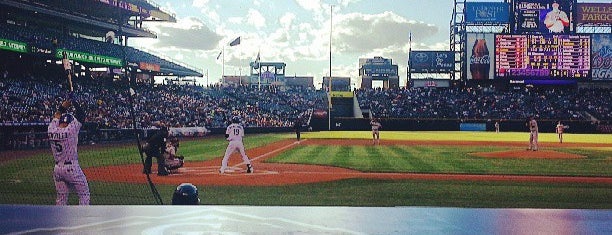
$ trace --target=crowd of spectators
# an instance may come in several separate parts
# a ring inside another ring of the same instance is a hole
[[[610,106],[611,98],[609,89],[544,88],[524,88],[519,90],[505,91],[496,90],[490,87],[467,87],[465,88],[419,88],[397,89],[362,89],[356,91],[359,103],[361,109],[368,109],[377,117],[402,118],[453,119],[468,119],[491,120],[507,119],[521,120],[536,114],[540,119],[563,120],[590,120],[591,116],[601,120],[612,120]]]
[[[298,88],[285,90],[274,87],[268,87],[260,90],[254,87],[241,86],[235,87],[223,87],[219,86],[205,87],[189,85],[161,85],[139,84],[134,87],[135,95],[131,98],[127,84],[108,80],[81,79],[75,81],[75,97],[86,111],[87,116],[85,122],[94,124],[100,128],[131,128],[135,125],[131,114],[135,112],[136,128],[148,128],[158,122],[163,122],[172,127],[195,127],[224,128],[232,116],[240,116],[247,127],[291,127],[295,119],[309,113],[314,109],[323,109],[327,103],[325,92]],[[64,97],[67,89],[62,87],[58,81],[30,77],[26,79],[0,79],[0,88],[2,95],[0,102],[0,123],[21,123],[46,124],[56,107]]]

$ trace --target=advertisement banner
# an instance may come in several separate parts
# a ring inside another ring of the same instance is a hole
[[[421,73],[437,73],[450,72],[454,71],[454,52],[448,51],[411,51],[409,61],[410,68],[410,72]]]
[[[576,21],[579,23],[606,24],[612,24],[612,3],[577,3],[577,17]]]
[[[490,33],[467,33],[467,58],[469,58],[468,64],[468,68],[467,79],[482,80],[494,79],[494,63],[493,59],[495,46],[494,45],[495,39],[494,34]]]
[[[92,54],[83,52],[73,51],[61,49],[57,49],[56,54],[56,58],[63,58],[62,53],[66,52],[68,59],[82,62],[86,62],[105,65],[120,67],[123,65],[123,61],[120,59],[112,57]]]
[[[204,127],[183,127],[181,128],[169,128],[169,132],[170,136],[177,137],[200,137],[204,136],[211,131]]]
[[[498,2],[465,2],[465,20],[467,24],[474,23],[508,23],[509,21],[510,8],[508,3]]]
[[[346,98],[352,98],[353,96],[353,92],[351,91],[334,91],[330,92],[331,97]]]
[[[450,87],[450,80],[436,79],[431,79],[423,80],[413,79],[410,81],[411,87],[442,87],[446,88]]]
[[[160,70],[160,65],[156,64],[148,63],[144,62],[140,62],[139,64],[139,68],[142,70],[154,71],[159,72]]]
[[[573,0],[515,0],[514,13],[515,20],[514,29],[514,33],[519,34],[569,34],[570,32],[574,32],[573,12]]]
[[[611,44],[612,37],[608,34],[592,34],[592,69],[591,73],[594,80],[612,80],[612,42]]]
[[[27,53],[28,52],[26,43],[16,41],[5,39],[0,38],[0,50],[6,50],[18,52]]]

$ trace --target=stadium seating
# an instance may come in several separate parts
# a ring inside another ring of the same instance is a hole
[[[227,119],[235,114],[241,116],[247,127],[291,127],[296,117],[314,109],[324,109],[327,99],[323,92],[305,89],[295,90],[284,90],[272,88],[262,90],[246,87],[216,87],[205,88],[197,86],[159,85],[140,84],[135,89],[137,94],[134,100],[138,127],[147,128],[160,120],[173,127],[191,127],[195,126],[218,127],[225,127]],[[0,89],[3,93],[0,110],[0,123],[48,123],[50,115],[65,94],[55,81],[32,78],[28,80],[20,79],[7,79],[0,81]],[[86,122],[96,123],[100,128],[132,128],[130,100],[127,87],[120,83],[80,78],[75,81],[77,93],[76,97],[87,112]]]
[[[491,88],[474,88],[414,88],[394,90],[370,89],[360,90],[356,92],[361,109],[366,109],[378,117],[404,118],[445,119],[471,119],[488,120],[511,119],[517,120],[524,119],[530,115],[538,115],[541,119],[560,120],[589,120],[588,114],[600,120],[610,120],[611,116],[609,90],[601,89],[585,89],[563,88],[550,89],[546,88],[540,89],[528,89],[509,91],[497,91]]]

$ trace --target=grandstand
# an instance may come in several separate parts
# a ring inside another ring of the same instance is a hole
[[[499,79],[477,81],[473,79],[446,82],[447,86],[437,88],[438,81],[424,87],[413,86],[350,90],[350,78],[333,78],[333,91],[328,94],[325,87],[317,91],[312,84],[304,86],[289,86],[269,85],[261,89],[256,86],[219,86],[201,87],[193,85],[153,84],[153,77],[158,75],[203,76],[197,70],[126,45],[129,37],[157,37],[141,24],[151,20],[175,21],[174,16],[164,12],[152,2],[140,0],[118,1],[116,5],[109,5],[108,1],[90,1],[86,6],[64,1],[34,1],[0,0],[0,43],[0,56],[7,59],[0,62],[0,119],[1,149],[23,148],[44,146],[45,140],[44,130],[53,111],[66,92],[66,81],[63,69],[57,62],[64,51],[75,61],[76,98],[87,108],[83,142],[111,141],[131,138],[125,130],[150,128],[156,122],[163,121],[176,128],[187,127],[205,127],[217,133],[221,133],[229,116],[240,115],[249,129],[263,131],[288,131],[297,117],[306,115],[313,130],[368,130],[367,117],[380,117],[386,130],[459,130],[460,123],[485,123],[490,129],[495,121],[503,121],[504,130],[524,131],[524,118],[537,114],[544,127],[559,120],[572,125],[572,132],[611,132],[610,82],[572,79],[553,80],[564,84],[527,84],[527,79],[515,83]],[[133,98],[128,91],[130,87],[136,92]],[[135,111],[131,110],[132,97]],[[544,128],[544,132],[553,130]]]

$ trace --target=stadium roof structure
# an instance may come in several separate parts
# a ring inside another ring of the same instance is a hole
[[[188,76],[203,76],[197,69],[150,53],[129,47],[86,38],[97,38],[105,40],[111,30],[115,36],[120,37],[119,44],[126,44],[128,37],[144,37],[157,38],[156,34],[142,27],[142,21],[163,21],[176,22],[175,16],[164,12],[154,3],[148,0],[83,0],[79,1],[57,0],[0,0],[0,13],[5,16],[6,22],[0,22],[5,25],[0,31],[5,31],[5,39],[12,40],[26,44],[28,48],[39,48],[21,51],[24,53],[30,52],[40,55],[37,51],[47,51],[41,56],[52,56],[59,59],[58,52],[63,51],[69,52],[73,59],[88,57],[95,57],[94,61],[79,61],[95,66],[97,64],[118,67],[122,66],[143,67],[149,69],[143,69],[163,75]],[[51,46],[51,41],[55,38],[59,39],[55,46]]]
[[[102,36],[109,31],[113,31],[120,36],[157,38],[156,34],[142,27],[141,21],[162,21],[177,22],[174,14],[165,13],[160,7],[150,1],[140,0],[121,0],[117,1],[101,0],[80,1],[48,0],[43,1],[37,0],[26,1],[20,0],[0,0],[0,5],[8,7],[10,11],[17,11],[19,15],[25,16],[30,20],[40,19],[44,21],[51,21],[56,24],[61,23],[80,33],[93,36]]]

